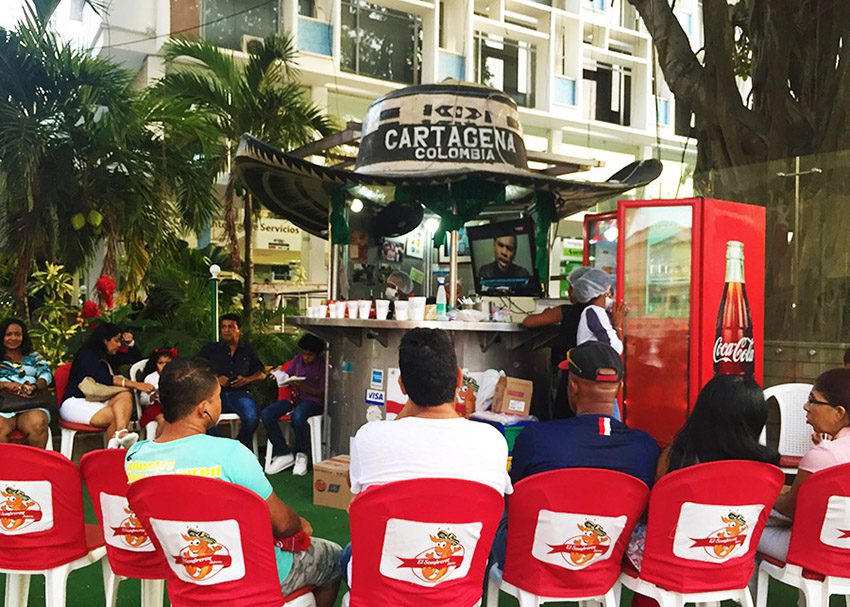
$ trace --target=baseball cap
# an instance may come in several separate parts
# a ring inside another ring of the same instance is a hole
[[[617,352],[610,345],[595,341],[587,341],[569,350],[566,359],[559,364],[559,369],[566,370],[580,378],[598,382],[617,382],[622,379],[624,371],[622,359]]]
[[[587,270],[584,274],[573,283],[571,283],[576,300],[580,303],[586,303],[595,298],[607,292],[611,287],[611,280],[609,275],[605,272],[596,268],[592,268]]]

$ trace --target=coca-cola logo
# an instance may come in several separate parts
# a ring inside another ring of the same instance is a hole
[[[713,359],[714,363],[722,362],[743,363],[750,363],[754,361],[754,343],[752,338],[748,337],[742,337],[736,342],[724,342],[720,336],[715,341],[713,353]]]

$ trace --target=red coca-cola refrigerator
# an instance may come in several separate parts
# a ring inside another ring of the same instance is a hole
[[[616,294],[631,307],[625,325],[623,409],[627,425],[648,431],[662,446],[668,444],[685,422],[702,386],[716,373],[751,375],[761,384],[763,371],[765,208],[704,198],[672,200],[626,201],[618,202],[617,231]]]

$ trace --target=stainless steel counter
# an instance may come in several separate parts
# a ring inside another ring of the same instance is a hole
[[[553,331],[525,329],[521,324],[496,322],[430,321],[410,321],[287,317],[286,321],[325,340],[328,344],[328,378],[324,424],[327,429],[329,454],[349,453],[350,439],[367,420],[366,393],[375,389],[386,397],[390,388],[387,384],[393,369],[398,367],[398,350],[402,337],[409,330],[417,327],[446,330],[453,341],[460,368],[473,372],[491,369],[504,370],[507,375],[534,380],[532,412],[539,415],[547,413],[549,381],[548,350],[542,349],[554,335]],[[379,390],[373,381],[375,372],[384,379]],[[372,408],[372,413],[380,412],[385,417],[385,408]]]

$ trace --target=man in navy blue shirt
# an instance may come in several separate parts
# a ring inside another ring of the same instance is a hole
[[[206,344],[197,356],[208,361],[214,369],[221,387],[222,413],[236,413],[240,419],[240,429],[237,439],[251,450],[253,436],[259,423],[259,410],[257,404],[245,388],[250,384],[265,378],[264,366],[254,348],[250,345],[240,340],[241,332],[241,321],[238,315],[226,314],[220,317],[220,341]]]
[[[621,385],[623,374],[623,363],[617,352],[610,346],[601,342],[589,341],[571,349],[559,367],[568,372],[569,405],[577,415],[572,418],[528,425],[517,438],[513,449],[510,476],[514,485],[524,478],[538,473],[565,468],[585,467],[610,469],[631,475],[651,486],[654,480],[659,448],[653,439],[643,431],[632,429],[611,417],[612,407]],[[493,553],[498,563],[503,564],[507,521],[503,520],[494,543]]]

